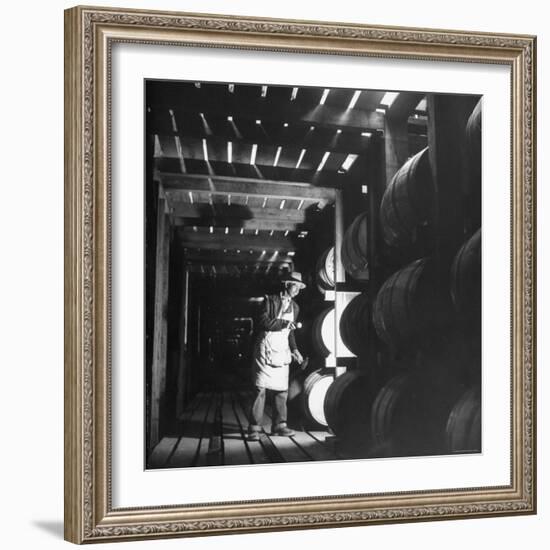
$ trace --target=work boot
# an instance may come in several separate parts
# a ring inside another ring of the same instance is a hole
[[[275,427],[272,427],[272,432],[271,430],[272,435],[275,435],[287,437],[291,437],[295,435],[295,432],[287,427],[286,423],[282,423]]]
[[[248,438],[246,438],[250,441],[258,441],[260,440],[260,436],[261,430],[260,426],[252,425],[250,425],[248,429]]]

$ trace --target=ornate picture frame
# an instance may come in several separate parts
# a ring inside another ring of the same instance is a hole
[[[74,7],[65,12],[65,530],[66,541],[83,543],[330,527],[536,513],[536,279],[536,107],[536,37],[530,36],[389,27],[375,27],[347,24],[85,7]],[[208,503],[186,502],[117,507],[113,505],[112,437],[112,412],[114,408],[112,342],[111,230],[114,214],[111,203],[113,182],[111,133],[112,53],[115,44],[131,44],[263,52],[342,56],[504,66],[510,70],[511,160],[510,295],[510,483],[496,486],[462,487],[349,494],[231,500],[221,498]]]

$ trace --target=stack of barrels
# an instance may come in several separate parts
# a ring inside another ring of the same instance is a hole
[[[311,379],[312,389],[320,385],[318,394],[310,390],[309,395],[323,395],[322,415],[319,396],[306,407],[311,420],[328,425],[340,440],[368,446],[368,456],[403,456],[481,451],[480,421],[481,403],[478,372],[470,368],[469,363],[480,363],[480,343],[472,342],[481,332],[481,229],[465,217],[459,234],[445,240],[439,234],[437,182],[433,179],[429,146],[406,161],[393,177],[386,188],[380,204],[379,219],[380,238],[375,239],[384,254],[391,251],[393,272],[377,271],[374,279],[369,272],[368,223],[366,212],[355,217],[345,232],[340,251],[344,269],[355,281],[355,288],[368,281],[371,288],[360,293],[344,309],[339,325],[341,340],[357,357],[357,367],[332,380],[325,380],[319,371]],[[470,161],[464,166],[465,176],[475,178],[480,166],[481,108],[480,102],[472,113],[464,133],[464,148]],[[314,324],[314,346],[326,356],[334,350],[334,309],[324,310]],[[318,264],[318,287],[325,287],[321,267],[327,260],[323,256]],[[453,246],[464,237],[464,242],[457,250]],[[379,338],[372,341],[370,326]],[[377,353],[370,353],[369,347],[374,345]],[[380,286],[374,286],[378,278],[382,278]]]
[[[458,251],[432,248],[435,253],[417,259],[398,269],[383,282],[373,302],[373,322],[377,335],[385,345],[384,357],[402,357],[401,368],[389,375],[387,381],[377,393],[371,411],[371,432],[375,455],[384,456],[439,454],[445,452],[474,452],[480,450],[480,393],[478,383],[470,364],[479,362],[479,346],[472,345],[473,334],[480,334],[481,304],[481,229],[474,232],[464,222],[464,230],[471,233]],[[381,235],[386,246],[403,251],[402,258],[414,247],[420,230],[435,224],[436,197],[429,159],[429,147],[408,160],[397,172],[386,189],[380,207]],[[480,124],[480,108],[478,104],[469,120],[466,132],[466,150],[472,155],[479,154]],[[480,157],[473,157],[465,169],[471,174],[469,167],[479,167]]]

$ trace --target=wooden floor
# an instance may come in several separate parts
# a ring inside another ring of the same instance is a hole
[[[248,415],[252,397],[250,393],[240,392],[227,392],[223,393],[198,393],[180,419],[177,435],[163,438],[153,450],[148,461],[148,468],[175,468],[220,465],[256,464],[336,460],[343,458],[334,448],[332,439],[327,431],[296,431],[295,437],[285,437],[270,435],[271,419],[268,406],[262,425],[264,430],[259,441],[248,441],[246,436],[249,423]]]

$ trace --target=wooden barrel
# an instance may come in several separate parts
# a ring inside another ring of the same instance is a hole
[[[327,290],[334,289],[335,283],[334,278],[334,271],[335,267],[334,262],[334,246],[326,250],[320,257],[316,266],[316,280],[317,286],[322,293]]]
[[[320,369],[311,373],[304,381],[303,398],[303,410],[306,417],[312,425],[318,425],[326,427],[328,425],[324,411],[324,402],[327,391],[334,379],[334,375]]]
[[[358,280],[368,280],[369,276],[368,268],[367,249],[368,245],[367,240],[367,214],[363,213],[356,217],[346,231],[343,238],[341,248],[341,259],[344,269],[354,278]]]
[[[397,456],[439,454],[447,453],[446,427],[449,414],[457,398],[463,390],[458,378],[444,368],[440,371],[436,368],[401,374],[391,379],[378,393],[373,403],[371,414],[371,427],[374,444],[377,450],[373,455],[384,456]]]
[[[327,357],[335,352],[335,314],[334,307],[329,307],[320,313],[314,320],[312,324],[312,344],[315,351],[323,357]]]
[[[429,159],[429,149],[425,148],[407,161],[396,173],[387,187],[382,199],[380,209],[380,220],[383,239],[389,246],[401,246],[410,244],[415,241],[416,230],[419,226],[432,221],[432,205],[434,194],[434,190]]]
[[[374,395],[373,389],[368,382],[368,378],[365,374],[354,371],[349,371],[337,377],[329,387],[325,397],[324,406],[324,412],[328,425],[336,435],[344,441],[360,447],[370,443],[370,411]]]
[[[341,338],[346,347],[358,356],[366,353],[368,349],[369,327],[371,323],[371,310],[370,303],[367,293],[362,293],[353,298],[346,307],[343,312],[339,324]]]
[[[386,280],[378,292],[373,307],[373,320],[377,335],[391,347],[398,350],[415,349],[421,347],[432,339],[449,324],[452,318],[452,308],[448,285],[448,281],[442,281],[438,284],[435,265],[432,259],[424,258],[415,261],[395,273]]]
[[[466,142],[468,155],[472,165],[476,164],[481,165],[481,143],[482,121],[482,100],[480,99],[473,110],[468,120],[466,127]]]
[[[449,415],[446,430],[448,449],[452,453],[481,452],[481,392],[479,386],[474,386],[466,391],[457,402]]]
[[[374,443],[381,446],[387,446],[391,444],[391,440],[396,430],[396,426],[399,422],[400,407],[403,409],[406,394],[412,394],[411,390],[414,380],[411,374],[401,374],[391,379],[378,393],[373,403],[371,418],[371,426]]]
[[[467,177],[463,178],[463,182],[465,194],[465,206],[469,212],[470,222],[474,228],[481,226],[481,189],[482,167],[482,100],[480,99],[473,110],[468,120],[465,131],[466,153],[466,161]]]
[[[470,317],[476,316],[480,317],[481,311],[481,250],[482,246],[481,229],[479,229],[460,249],[456,255],[452,264],[451,271],[451,295],[453,304],[457,312],[463,316]]]

